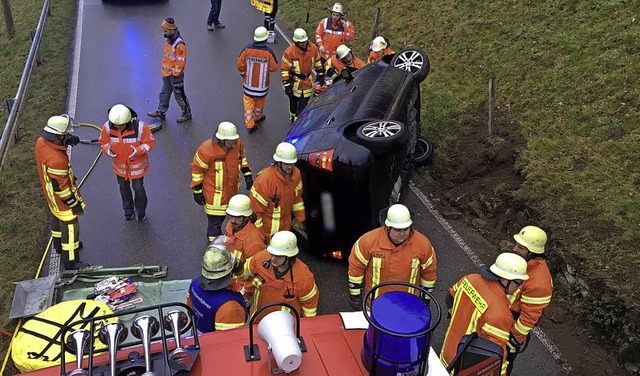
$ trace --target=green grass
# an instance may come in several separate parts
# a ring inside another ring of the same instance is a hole
[[[8,317],[14,292],[13,282],[34,278],[40,260],[48,238],[47,228],[48,210],[37,175],[33,154],[33,144],[49,116],[65,112],[65,107],[72,34],[75,24],[74,14],[76,2],[72,0],[51,1],[51,14],[47,20],[39,55],[42,65],[34,67],[18,123],[21,140],[11,146],[0,180],[2,195],[0,203],[0,272],[0,328],[12,332],[17,320],[9,321]],[[14,38],[9,39],[3,18],[0,29],[0,70],[3,78],[0,82],[0,99],[15,97],[31,44],[30,32],[36,28],[44,2],[12,0],[11,5],[16,31]],[[4,360],[9,341],[7,337],[1,336],[0,341],[0,354]],[[3,103],[0,113],[0,123],[6,124],[8,112]]]

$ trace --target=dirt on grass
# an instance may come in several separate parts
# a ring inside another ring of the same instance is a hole
[[[511,250],[514,244],[512,235],[525,225],[536,224],[539,218],[538,213],[514,199],[513,194],[526,181],[515,167],[519,151],[526,146],[518,125],[500,118],[493,127],[492,134],[488,135],[487,119],[479,116],[476,123],[468,125],[460,132],[454,154],[445,176],[420,181],[419,176],[428,173],[428,165],[419,170],[414,181],[430,198],[441,213],[474,251],[478,254],[484,263],[491,263],[500,252]],[[566,364],[566,375],[624,375],[629,373],[615,359],[615,352],[608,348],[604,336],[593,329],[585,326],[576,309],[562,291],[556,289],[552,302],[538,325],[557,347],[563,357],[559,360]]]

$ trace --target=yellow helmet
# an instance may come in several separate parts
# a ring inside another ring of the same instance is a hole
[[[43,129],[46,132],[57,135],[62,135],[74,132],[73,131],[72,122],[69,116],[64,114],[57,116],[53,116],[48,119],[47,123]]]
[[[117,125],[123,125],[128,123],[132,120],[132,115],[130,109],[124,105],[120,104],[117,104],[111,107],[108,114],[109,120],[112,124]]]
[[[236,126],[230,122],[224,121],[219,124],[215,137],[219,140],[235,140],[239,138]]]
[[[263,26],[259,26],[261,27],[256,28],[254,32],[254,40],[258,42],[262,42],[267,40],[269,36],[268,30]]]
[[[351,49],[345,45],[340,45],[336,50],[336,55],[338,59],[342,59],[346,56],[351,52]]]
[[[227,208],[226,213],[231,216],[240,216],[247,217],[252,216],[253,212],[251,208],[250,198],[248,196],[241,194],[235,194],[230,200]]]
[[[273,158],[276,162],[280,162],[290,164],[296,163],[297,159],[297,152],[295,146],[287,142],[283,142],[278,145],[274,154]]]
[[[297,239],[294,233],[290,231],[280,231],[274,234],[267,248],[267,250],[271,255],[291,257],[296,256],[299,252],[297,245]]]
[[[308,40],[308,38],[307,34],[305,30],[301,28],[298,28],[294,30],[293,37],[293,41],[296,42],[304,42]]]
[[[409,227],[412,225],[412,221],[410,212],[407,207],[401,204],[395,204],[390,206],[387,212],[385,223],[386,226],[391,227],[397,229],[404,229]]]
[[[537,254],[544,254],[545,250],[545,246],[547,241],[547,234],[543,230],[538,227],[534,226],[527,226],[522,228],[518,234],[514,234],[513,237],[516,242],[522,246],[526,248],[531,252]]]
[[[370,47],[372,51],[377,52],[381,51],[387,47],[387,43],[385,39],[381,36],[376,36],[378,37],[374,38],[372,42]]]
[[[502,253],[497,257],[495,263],[489,267],[491,272],[500,277],[509,280],[525,280],[529,279],[527,272],[527,263],[523,257],[513,253]]]
[[[235,255],[228,250],[224,245],[220,244],[212,245],[208,246],[203,257],[202,266],[202,276],[206,278],[216,280],[221,279],[229,275],[233,270],[235,263]]]
[[[343,7],[341,3],[337,2],[332,6],[331,11],[333,13],[339,13],[342,15],[344,15],[343,11]]]

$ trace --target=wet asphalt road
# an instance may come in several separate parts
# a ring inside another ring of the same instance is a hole
[[[281,89],[279,71],[271,75],[272,84],[265,111],[267,119],[256,133],[248,135],[243,127],[242,87],[235,62],[243,46],[251,41],[254,28],[262,24],[262,15],[249,5],[249,1],[224,1],[220,20],[227,25],[225,30],[207,31],[205,25],[209,0],[104,3],[100,0],[80,0],[82,30],[76,34],[80,45],[77,96],[72,95],[68,103],[77,120],[101,126],[107,117],[106,110],[115,103],[123,103],[135,109],[142,120],[152,122],[145,114],[156,109],[161,82],[160,63],[164,43],[160,23],[165,17],[174,17],[188,48],[185,88],[193,111],[193,121],[181,124],[174,122],[181,112],[173,98],[162,130],[155,133],[157,143],[150,156],[151,171],[145,178],[149,203],[146,222],[125,221],[115,176],[108,158],[102,157],[82,188],[82,193],[87,203],[86,214],[81,218],[82,262],[109,267],[139,264],[168,266],[168,279],[189,279],[199,276],[202,255],[206,245],[206,218],[202,209],[192,199],[189,164],[199,144],[214,133],[218,122],[234,121],[246,146],[250,165],[256,173],[269,164],[274,150],[289,129],[287,99]],[[439,280],[435,292],[440,301],[447,289],[461,277],[476,270],[476,266],[413,192],[409,189],[403,201],[418,213],[416,227],[430,238],[437,252]],[[321,295],[319,314],[347,311],[346,264],[308,256],[302,250],[301,257],[313,270]],[[528,351],[518,359],[517,375],[563,375],[562,369],[539,341],[534,340]],[[99,151],[98,145],[80,145],[73,150],[72,162],[77,175],[83,176]],[[433,347],[440,349],[448,321],[444,318],[434,334]],[[279,36],[279,42],[271,46],[279,60],[287,44],[285,38]],[[87,127],[76,132],[84,139],[97,138],[98,132]]]

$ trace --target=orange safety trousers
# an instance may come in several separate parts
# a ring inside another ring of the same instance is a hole
[[[255,126],[255,122],[260,119],[263,115],[263,111],[266,100],[266,96],[260,97],[254,97],[243,94],[244,111],[244,115],[245,125],[247,129],[253,129]]]

